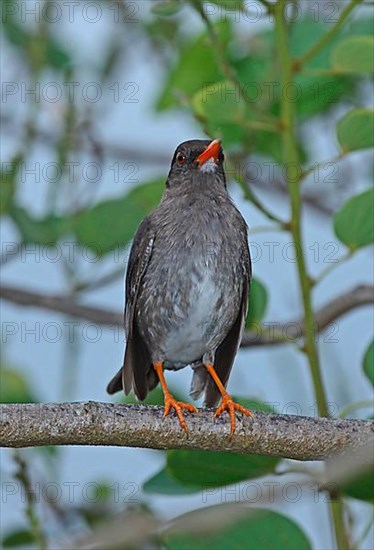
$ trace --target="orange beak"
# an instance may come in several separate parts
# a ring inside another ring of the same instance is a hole
[[[218,139],[216,139],[210,143],[206,148],[195,160],[199,165],[199,167],[206,163],[209,159],[213,158],[216,164],[217,162],[218,164],[219,155],[221,148],[221,141]]]

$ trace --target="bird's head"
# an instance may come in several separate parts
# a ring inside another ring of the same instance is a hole
[[[174,154],[167,182],[169,188],[182,185],[188,182],[199,184],[207,184],[215,182],[224,186],[226,182],[223,164],[224,160],[224,155],[222,149],[220,139],[215,139],[214,141],[206,140],[191,140],[181,143],[177,148]]]

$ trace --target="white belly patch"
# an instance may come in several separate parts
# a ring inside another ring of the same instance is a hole
[[[220,296],[220,293],[212,282],[211,277],[207,274],[203,281],[197,284],[193,292],[193,296],[188,314],[177,329],[169,333],[165,343],[165,360],[177,366],[184,366],[200,359],[208,350],[207,346],[209,338],[209,333],[215,328],[211,326],[212,310]]]

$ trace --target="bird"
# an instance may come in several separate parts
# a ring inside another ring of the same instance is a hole
[[[175,150],[163,195],[159,204],[141,223],[135,235],[131,249],[126,274],[124,319],[126,338],[123,365],[107,386],[109,395],[122,390],[127,395],[132,389],[140,402],[160,383],[164,396],[164,418],[174,409],[182,429],[188,432],[184,411],[198,412],[194,405],[176,400],[170,391],[165,379],[164,371],[191,367],[193,371],[190,394],[195,400],[204,395],[204,407],[216,407],[215,418],[225,411],[229,413],[231,434],[236,430],[236,411],[251,417],[251,411],[235,402],[227,391],[226,386],[240,342],[248,306],[248,296],[252,272],[246,223],[228,193],[224,168],[224,155],[220,139],[184,141]]]

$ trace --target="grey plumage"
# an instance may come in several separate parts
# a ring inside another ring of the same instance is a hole
[[[123,366],[107,387],[110,394],[123,388],[126,394],[132,389],[141,401],[157,385],[158,379],[152,365],[162,360],[166,369],[177,370],[191,364],[194,371],[191,387],[191,396],[196,399],[204,392],[204,403],[210,407],[217,403],[220,393],[202,363],[212,363],[223,384],[227,384],[233,361],[237,352],[247,308],[247,301],[251,270],[246,224],[229,197],[226,187],[222,151],[217,165],[207,163],[202,170],[194,160],[209,145],[209,141],[195,140],[182,143],[175,152],[164,193],[159,206],[144,219],[136,234],[131,251],[126,278],[125,326],[127,341]],[[182,166],[178,160],[182,154],[185,160]]]

